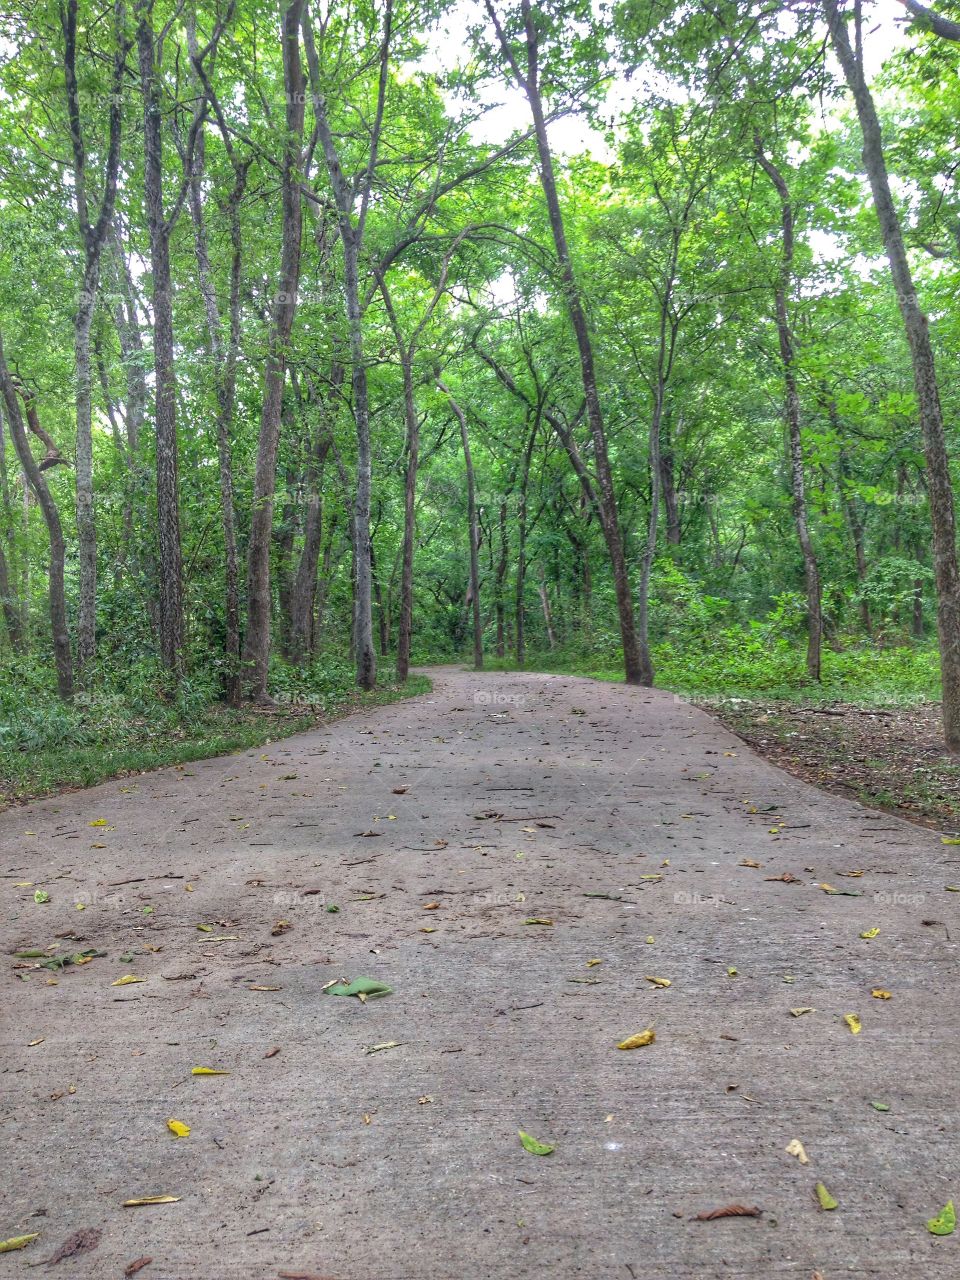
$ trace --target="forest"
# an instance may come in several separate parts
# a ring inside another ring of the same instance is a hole
[[[419,689],[412,667],[444,662],[587,671],[698,695],[941,703],[945,751],[960,751],[960,595],[955,520],[960,192],[957,180],[960,10],[953,4],[632,0],[351,0],[339,3],[38,0],[3,12],[0,45],[0,730],[5,791],[98,778],[114,768],[250,743],[295,711]],[[48,752],[50,778],[20,776]]]

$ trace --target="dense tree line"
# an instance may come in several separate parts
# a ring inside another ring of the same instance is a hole
[[[910,0],[881,71],[879,55],[893,28],[888,7],[817,3],[687,5],[664,0],[432,3],[410,0],[292,3],[46,0],[3,19],[0,53],[0,577],[6,673],[44,661],[66,699],[122,662],[156,659],[171,687],[198,668],[215,668],[226,700],[267,700],[276,663],[307,667],[326,651],[349,652],[361,687],[374,687],[383,658],[405,679],[412,660],[471,652],[523,663],[531,650],[619,656],[628,682],[653,683],[655,643],[677,633],[708,647],[720,629],[776,618],[805,637],[807,675],[819,679],[823,646],[938,637],[947,743],[960,750],[960,587],[950,455],[956,445],[960,193],[956,179],[959,24]],[[578,118],[591,127],[592,146],[572,153],[560,122]],[[492,142],[487,115],[504,98],[511,122]]]

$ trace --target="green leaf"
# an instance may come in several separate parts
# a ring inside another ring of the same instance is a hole
[[[815,1192],[821,1209],[827,1211],[836,1209],[838,1206],[838,1202],[829,1192],[822,1182],[818,1182],[815,1188]]]
[[[535,1155],[542,1156],[550,1155],[555,1150],[554,1146],[540,1142],[522,1130],[518,1132],[521,1143],[525,1150]]]
[[[365,999],[381,997],[392,993],[392,989],[388,985],[366,977],[358,977],[348,983],[341,982],[327,988],[325,994],[339,996],[353,996]]]
[[[50,902],[50,894],[44,890],[38,889],[35,890],[34,899],[35,903],[40,904],[45,904]]]
[[[950,1199],[938,1215],[928,1220],[926,1224],[929,1232],[934,1235],[943,1236],[952,1234],[956,1227],[956,1214],[954,1204]]]
[[[871,1105],[877,1112],[889,1112],[890,1108],[889,1104],[877,1101],[871,1101]]]

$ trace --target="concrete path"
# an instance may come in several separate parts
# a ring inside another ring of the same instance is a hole
[[[712,719],[667,694],[556,676],[471,674],[438,669],[433,692],[257,751],[146,775],[6,812],[0,820],[3,913],[0,1239],[40,1231],[25,1251],[0,1256],[0,1277],[24,1275],[82,1228],[103,1233],[98,1243],[53,1268],[56,1276],[114,1278],[144,1256],[143,1280],[263,1280],[285,1276],[355,1280],[607,1280],[876,1276],[891,1280],[960,1276],[960,1236],[934,1238],[924,1224],[960,1191],[957,957],[960,845],[807,787],[763,763]],[[323,993],[328,981],[361,975],[389,984],[394,994],[365,1003]],[[108,954],[55,972],[11,953],[57,945],[59,956],[96,948]],[[761,1215],[700,1221],[697,1214],[737,1203]],[[652,1026],[656,1043],[622,1052],[617,1043]],[[556,1148],[546,1157],[522,1149],[519,1129]],[[178,1196],[159,1206],[122,1207],[129,1198]],[[817,1207],[817,1181],[840,1203],[832,1212]],[[191,1126],[189,1137],[173,1137],[168,1118]],[[797,1139],[810,1163],[784,1150]],[[230,1073],[194,1077],[194,1066]]]

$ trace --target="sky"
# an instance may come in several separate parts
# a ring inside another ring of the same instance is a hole
[[[447,72],[469,60],[468,28],[486,16],[482,0],[460,0],[445,14],[425,56],[418,65],[434,72]],[[865,65],[871,79],[879,72],[885,59],[909,40],[902,18],[902,7],[897,0],[878,0],[865,26],[864,45]],[[496,145],[503,143],[530,112],[521,90],[504,86],[489,95],[490,109],[471,130],[475,142]],[[588,153],[596,160],[610,163],[614,157],[602,134],[581,117],[567,116],[550,124],[551,143],[558,153],[570,155]],[[644,89],[639,78],[629,82],[618,76],[608,90],[606,116],[614,119],[628,109]]]

